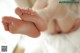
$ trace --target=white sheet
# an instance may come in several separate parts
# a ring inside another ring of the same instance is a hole
[[[61,34],[61,35],[48,35],[48,34],[42,33],[41,37],[37,40],[38,42],[36,42],[37,44],[34,44],[38,46],[32,47],[31,46],[25,47],[26,50],[25,50],[25,53],[29,52],[28,53],[80,53],[80,29],[78,29],[77,31],[68,34]],[[24,45],[26,42],[24,42]],[[31,45],[34,45],[33,43]],[[34,48],[34,49],[31,49],[31,48]],[[35,42],[34,42],[35,43]]]

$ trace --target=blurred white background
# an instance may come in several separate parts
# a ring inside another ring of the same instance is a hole
[[[6,45],[7,46],[9,51],[5,52],[8,53],[12,53],[12,52],[16,45],[19,41],[20,37],[20,35],[16,34],[15,35],[8,32],[4,30],[3,26],[1,22],[2,22],[2,17],[5,16],[12,16],[17,17],[14,12],[14,10],[17,6],[15,2],[13,1],[15,0],[0,0],[0,53],[1,53],[1,46],[5,46]]]

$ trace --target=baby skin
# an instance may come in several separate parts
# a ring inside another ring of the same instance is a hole
[[[16,8],[16,14],[18,14],[23,21],[30,21],[34,23],[37,23],[37,22],[39,23],[37,20],[40,20],[41,21],[39,18],[41,17],[37,14],[37,12],[34,13],[35,14],[35,16],[32,16],[32,14],[31,13],[35,12],[32,9],[20,9],[20,8]],[[59,24],[57,23],[57,21],[54,21],[54,22],[53,21],[50,23],[50,25],[49,25],[50,26],[48,31],[50,30],[51,31],[52,30],[52,33],[57,34],[57,33],[65,33],[61,30],[61,28],[60,28]],[[73,24],[73,27],[68,32],[74,31],[79,28],[79,25],[80,25],[80,19],[76,20],[75,23]],[[42,27],[40,27],[40,25],[36,24],[36,26],[40,29],[40,28],[42,28]],[[54,27],[52,25],[54,25],[55,26],[55,31],[54,32],[52,28]],[[20,16],[20,13],[22,13],[23,14],[23,16]],[[69,18],[70,19],[70,17],[74,17],[70,15]],[[47,19],[44,20],[47,21]],[[36,20],[36,22],[33,21]],[[44,21],[43,19],[42,22]],[[21,10],[22,12],[20,12]],[[29,15],[30,13],[31,15]],[[55,16],[56,14],[54,15]],[[25,15],[25,18],[24,15]],[[37,17],[34,17],[37,16]],[[33,18],[36,18],[36,19]],[[62,9],[61,9],[62,10]],[[58,14],[58,13],[57,14]],[[32,19],[33,19],[33,20]],[[60,21],[61,22],[61,21]],[[42,24],[42,23],[41,24]],[[51,26],[50,25],[51,25]],[[66,27],[66,26],[65,26]],[[51,29],[50,29],[51,28]]]
[[[26,22],[16,18],[9,16],[5,16],[4,18],[3,16],[2,22],[6,31],[8,31],[14,34],[23,34],[27,35],[31,37],[38,37],[40,34],[40,32],[37,28],[34,23],[30,22]]]

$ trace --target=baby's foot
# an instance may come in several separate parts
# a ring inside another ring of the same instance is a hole
[[[37,37],[39,34],[39,32],[33,23],[29,22],[25,22],[21,20],[11,17],[5,16],[4,18],[3,16],[2,22],[6,31],[8,31],[14,34],[23,34],[28,35],[32,37]]]
[[[16,8],[15,13],[16,11],[17,16],[18,14],[22,20],[27,21],[33,22],[40,31],[42,31],[46,30],[47,27],[45,21],[42,19],[41,18],[36,12],[31,9],[25,9],[27,10],[24,9]]]
[[[10,31],[12,33],[17,33],[18,28],[23,24],[24,24],[24,22],[18,19],[11,17],[5,16],[4,18],[3,16],[2,22],[4,26],[5,30]]]

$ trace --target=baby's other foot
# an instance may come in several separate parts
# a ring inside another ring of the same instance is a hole
[[[28,21],[33,22],[40,31],[42,31],[46,30],[47,26],[46,27],[46,22],[36,13],[38,12],[32,11],[34,10],[27,8],[29,9],[24,9],[16,8],[15,13],[16,11],[16,14],[20,16],[20,18],[24,21]]]
[[[18,23],[21,20],[12,17],[10,16],[5,16],[2,18],[2,22],[4,26],[4,29],[13,33],[16,33],[16,31],[19,24],[21,24],[21,23]],[[16,24],[14,24],[15,22]],[[18,23],[18,24],[17,23]],[[13,25],[14,24],[14,25]],[[15,27],[14,27],[15,26]]]
[[[38,37],[40,33],[33,23],[29,22],[26,22],[19,19],[17,19],[13,17],[8,16],[4,16],[6,17],[3,17],[2,22],[4,26],[5,30],[6,30],[14,34],[23,34],[27,35],[31,37]]]

